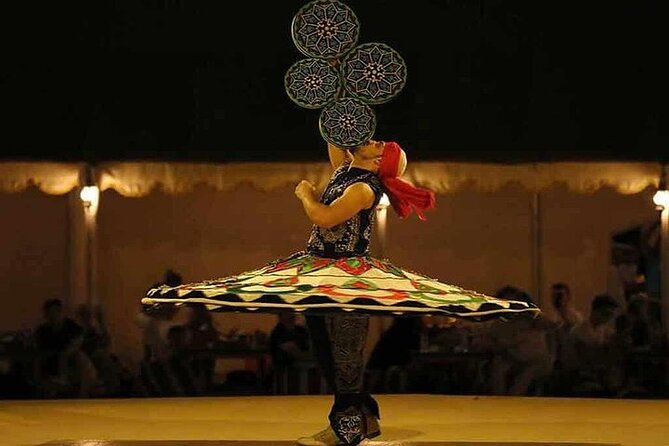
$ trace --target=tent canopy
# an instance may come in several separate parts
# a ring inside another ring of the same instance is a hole
[[[425,161],[410,163],[404,178],[416,184],[442,194],[453,192],[465,186],[491,192],[511,183],[519,184],[529,190],[539,191],[560,183],[577,193],[591,193],[603,187],[610,187],[624,194],[638,193],[648,187],[658,187],[662,166],[655,162],[575,162],[500,164]],[[95,166],[95,176],[101,190],[113,189],[125,197],[141,197],[158,188],[169,194],[186,193],[203,184],[218,190],[231,190],[243,184],[249,184],[258,189],[266,191],[295,184],[302,179],[307,179],[322,187],[332,171],[328,163],[289,162],[263,163],[257,162],[220,164],[179,162],[106,162]],[[0,167],[0,190],[4,193],[18,192],[35,185],[44,193],[57,195],[64,194],[83,184],[85,163],[31,162],[1,162]]]

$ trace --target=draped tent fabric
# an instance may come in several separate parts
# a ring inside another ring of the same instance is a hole
[[[464,187],[493,192],[511,183],[517,183],[529,190],[540,191],[557,184],[565,184],[569,190],[578,193],[592,193],[603,187],[610,187],[623,194],[637,194],[649,186],[658,187],[661,170],[661,164],[649,162],[572,162],[504,164],[452,162],[415,162],[410,164],[403,177],[414,184],[442,194],[454,192]],[[97,165],[95,169],[99,187],[103,190],[112,189],[127,197],[142,197],[157,189],[170,194],[181,194],[193,191],[199,185],[205,185],[221,191],[228,191],[248,183],[260,191],[268,191],[297,184],[302,178],[321,186],[325,185],[332,171],[328,163],[287,162],[267,163],[256,162],[221,164],[174,162],[106,162]],[[81,163],[30,162],[1,162],[0,167],[0,193],[19,192],[33,185],[45,193],[55,195],[65,194],[81,184],[81,172],[85,165]]]
[[[455,191],[465,186],[475,189],[490,192],[496,191],[508,184],[517,183],[531,191],[540,191],[548,188],[557,183],[565,184],[569,190],[579,193],[591,193],[603,187],[610,187],[623,194],[635,194],[650,186],[658,186],[662,166],[658,163],[590,162],[567,162],[512,164],[508,165],[476,163],[421,162],[409,166],[404,177],[416,184],[442,194]]]
[[[0,192],[5,193],[21,192],[31,186],[35,186],[44,193],[51,195],[62,195],[67,193],[79,185],[80,181],[79,175],[84,165],[83,163],[30,162],[0,162]]]
[[[258,190],[268,191],[289,185],[294,185],[304,178],[323,186],[331,173],[329,165],[322,163],[244,163],[224,164],[147,162],[143,163],[122,163],[106,163],[99,166],[100,186],[101,190],[114,189],[122,196],[137,197],[148,195],[152,190],[159,187],[168,194],[180,194],[190,192],[201,183],[220,191],[229,191],[243,184],[250,184]]]

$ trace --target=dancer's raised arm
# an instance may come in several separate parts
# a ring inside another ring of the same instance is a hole
[[[350,158],[349,152],[345,149],[339,147],[328,142],[328,151],[330,162],[333,168],[336,169],[342,165],[346,160]]]
[[[327,229],[331,228],[348,220],[353,217],[362,210],[370,208],[374,204],[375,198],[375,194],[369,185],[361,182],[355,183],[347,187],[341,196],[328,205],[319,202],[315,195],[315,187],[307,181],[303,179],[297,186],[295,192],[296,196],[300,199],[307,215],[314,224]]]

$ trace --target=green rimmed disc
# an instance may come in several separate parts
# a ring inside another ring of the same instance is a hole
[[[338,58],[354,47],[358,41],[360,27],[358,19],[354,12],[347,5],[335,0],[315,0],[303,6],[294,17],[291,24],[291,33],[294,44],[304,54],[309,57],[331,59]]]
[[[381,43],[367,43],[358,46],[346,54],[341,64],[342,76],[347,93],[351,96],[359,99],[368,104],[381,104],[387,102],[399,94],[406,82],[407,74],[407,67],[401,55],[388,45]]]
[[[284,78],[284,83],[285,89],[290,99],[298,105],[305,108],[314,109],[321,108],[336,98],[341,89],[341,81],[339,71],[326,61],[322,59],[311,58],[301,60],[295,63],[288,69]]]
[[[368,142],[374,134],[376,127],[376,115],[371,107],[358,99],[349,97],[338,99],[324,107],[319,118],[319,126],[321,135],[327,142],[343,148],[351,148]]]

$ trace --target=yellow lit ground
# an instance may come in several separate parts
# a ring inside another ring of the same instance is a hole
[[[328,395],[307,395],[303,396],[262,396],[195,398],[29,401],[0,401],[0,445],[5,446],[66,445],[89,446],[176,446],[289,445],[298,437],[324,428],[331,401]],[[669,401],[456,396],[440,395],[376,395],[381,408],[381,436],[363,443],[367,445],[438,445],[461,446],[502,445],[506,446],[596,444],[632,446],[669,446]]]

